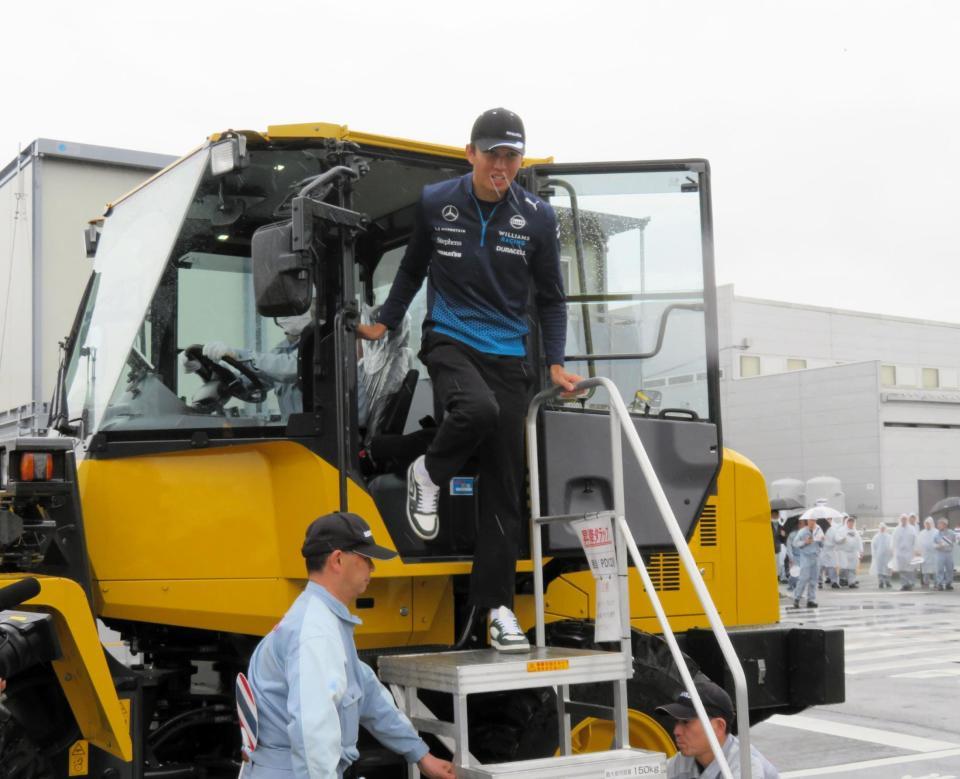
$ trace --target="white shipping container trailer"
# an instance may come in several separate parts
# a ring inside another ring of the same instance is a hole
[[[102,214],[107,204],[135,187],[176,158],[167,155],[38,138],[0,171],[0,440],[17,435],[41,434],[47,425],[47,407],[53,393],[58,365],[58,343],[68,335],[92,269],[92,260],[87,258],[83,235],[89,220]]]

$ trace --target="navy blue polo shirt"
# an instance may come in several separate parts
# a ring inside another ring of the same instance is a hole
[[[416,211],[414,229],[387,300],[379,312],[378,321],[392,329],[398,325],[426,276],[428,280],[428,304],[424,328],[451,337],[479,351],[494,355],[526,356],[527,308],[532,283],[547,364],[563,364],[566,329],[566,305],[560,268],[557,220],[553,207],[513,182],[505,198],[494,204],[477,200],[473,192],[471,172],[462,177],[426,186]]]

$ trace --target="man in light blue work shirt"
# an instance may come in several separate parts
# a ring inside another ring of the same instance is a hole
[[[817,583],[819,578],[820,554],[823,542],[822,535],[817,533],[818,526],[815,519],[801,520],[801,525],[805,525],[798,532],[794,540],[794,551],[800,567],[800,573],[797,585],[794,591],[794,607],[799,609],[800,601],[806,593],[806,607],[815,609],[818,605],[816,601]]]
[[[678,750],[667,762],[667,779],[720,779],[722,772],[715,758],[703,726],[698,718],[690,693],[683,690],[672,703],[659,707],[655,710],[676,719],[673,731]],[[741,779],[740,747],[738,738],[729,732],[735,718],[732,701],[724,689],[709,680],[696,683],[696,689],[734,779]],[[750,748],[751,779],[779,779],[779,772],[752,744]]]
[[[243,774],[244,779],[335,779],[360,757],[357,744],[360,723],[385,746],[418,766],[425,776],[440,779],[454,779],[452,764],[434,757],[370,667],[358,659],[352,631],[361,620],[350,614],[347,605],[367,589],[375,560],[395,558],[396,552],[377,545],[365,520],[354,514],[342,512],[319,517],[308,527],[302,550],[307,566],[309,583],[277,626],[259,644],[250,659],[249,682],[257,709],[257,742]]]

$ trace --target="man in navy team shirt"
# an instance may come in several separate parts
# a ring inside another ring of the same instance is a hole
[[[551,382],[569,392],[581,378],[564,370],[566,307],[560,266],[556,216],[551,206],[514,182],[522,162],[526,136],[519,116],[503,108],[485,111],[475,122],[465,153],[474,170],[465,176],[425,187],[417,209],[413,232],[390,292],[376,323],[358,327],[359,336],[374,341],[398,325],[425,277],[428,281],[428,300],[420,357],[432,379],[435,396],[444,410],[443,421],[429,449],[408,470],[407,516],[415,533],[428,542],[439,534],[438,509],[440,492],[473,454],[480,462],[480,531],[475,551],[471,583],[471,605],[488,611],[491,645],[502,651],[524,652],[530,647],[512,611],[522,512],[524,420],[535,371],[526,359],[527,311],[531,283]]]

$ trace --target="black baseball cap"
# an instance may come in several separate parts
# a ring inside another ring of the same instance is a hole
[[[734,715],[733,705],[731,699],[724,689],[715,683],[707,681],[694,684],[707,714],[710,718],[721,717],[729,723],[733,721]],[[689,720],[698,718],[690,693],[684,689],[672,703],[659,707],[654,711],[666,714],[678,720]]]
[[[396,557],[397,552],[378,545],[374,541],[370,528],[366,521],[356,514],[345,512],[337,512],[318,517],[308,526],[301,552],[305,558],[328,553],[337,550],[353,552],[378,560],[388,560]]]
[[[473,126],[470,138],[470,142],[480,151],[486,152],[496,148],[509,148],[523,154],[525,147],[525,132],[522,120],[514,113],[502,107],[487,110],[478,117]]]

